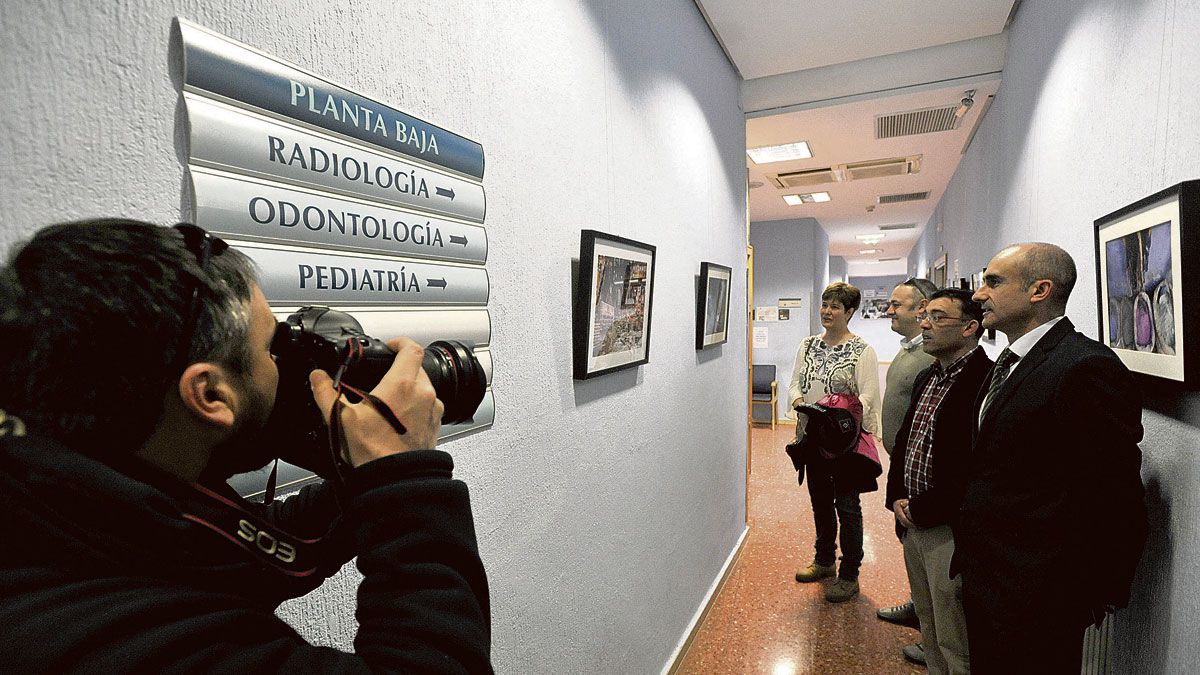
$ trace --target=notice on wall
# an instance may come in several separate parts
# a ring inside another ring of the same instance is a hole
[[[782,308],[797,309],[802,307],[802,298],[780,298],[778,302],[778,307]]]
[[[492,366],[487,237],[483,147],[476,142],[199,25],[178,18],[183,68],[182,102],[187,115],[188,163],[194,222],[247,254],[259,267],[263,293],[281,316],[305,304],[349,309],[370,335],[384,339],[404,334],[426,344],[435,340],[458,340],[471,346],[488,376],[488,390],[472,421],[441,427],[442,439],[491,427],[496,407],[491,385]],[[303,471],[292,467],[282,478],[307,480]]]
[[[753,328],[753,348],[769,348],[769,328],[764,326],[757,326]]]
[[[786,308],[780,308],[778,311],[778,321],[786,321],[790,320],[790,309]]]
[[[766,307],[755,307],[755,322],[773,322],[778,320],[778,308],[774,306],[770,306]]]

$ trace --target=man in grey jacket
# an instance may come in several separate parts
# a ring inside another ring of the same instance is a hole
[[[901,348],[890,364],[886,376],[886,384],[882,407],[882,421],[885,449],[890,456],[893,452],[897,436],[908,410],[915,380],[918,374],[933,363],[935,359],[922,349],[922,333],[917,316],[924,311],[930,297],[938,289],[931,281],[921,278],[909,278],[894,288],[884,315],[891,319],[891,330],[901,336]],[[877,617],[885,621],[917,628],[918,622],[912,598],[898,606],[877,609]],[[904,648],[905,658],[924,664],[923,644],[919,642]]]

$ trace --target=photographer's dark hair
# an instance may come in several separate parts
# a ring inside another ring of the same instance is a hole
[[[971,319],[977,322],[977,327],[974,337],[979,338],[982,334],[984,329],[982,324],[983,316],[982,306],[972,299],[973,291],[955,288],[946,288],[937,291],[930,296],[930,301],[940,298],[949,298],[957,304],[963,316]]]
[[[0,273],[0,407],[23,420],[29,428],[82,450],[113,447],[133,452],[145,443],[162,414],[162,399],[182,374],[174,353],[190,342],[188,363],[214,361],[240,373],[248,369],[249,301],[256,280],[252,262],[232,248],[210,258],[204,271],[179,230],[127,219],[96,219],[53,225],[38,231],[27,243],[14,249]],[[198,286],[199,310],[191,340],[183,336],[194,291]]]

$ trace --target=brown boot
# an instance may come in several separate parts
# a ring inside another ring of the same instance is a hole
[[[826,588],[824,596],[827,601],[833,603],[847,602],[859,594],[859,583],[855,581],[839,578],[835,583]]]
[[[827,566],[814,563],[796,573],[795,578],[797,582],[805,583],[814,582],[824,578],[832,577],[835,573],[835,567],[832,565]]]

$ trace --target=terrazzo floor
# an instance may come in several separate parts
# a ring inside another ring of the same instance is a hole
[[[814,532],[807,489],[797,484],[797,475],[783,449],[794,434],[794,427],[781,425],[774,430],[759,424],[752,432],[752,463],[748,509],[750,529],[742,551],[677,670],[684,674],[746,673],[764,675],[922,673],[926,670],[905,661],[900,650],[919,639],[918,631],[880,621],[875,616],[876,607],[897,605],[909,598],[902,548],[894,534],[893,517],[883,506],[883,485],[888,470],[885,456],[879,491],[863,495],[865,559],[860,574],[860,596],[839,605],[825,602],[823,590],[833,579],[803,585],[794,580],[795,572],[812,561]]]

